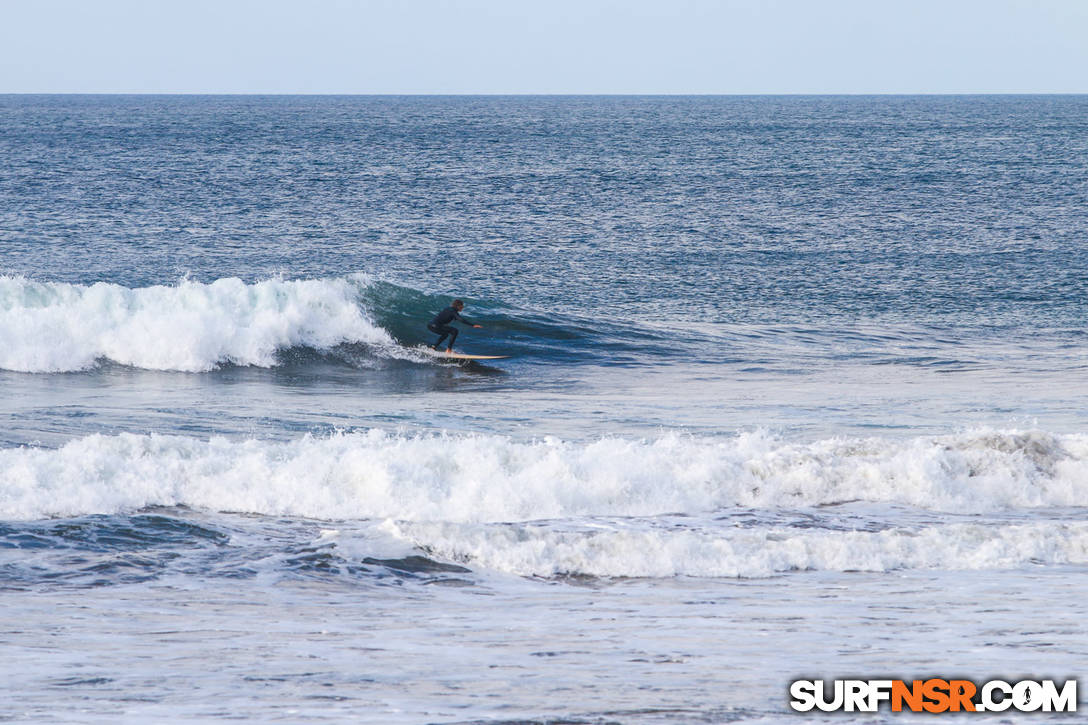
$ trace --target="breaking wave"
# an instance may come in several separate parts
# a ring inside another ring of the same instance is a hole
[[[839,438],[796,444],[761,431],[720,438],[666,434],[654,440],[607,438],[584,443],[548,438],[526,442],[495,435],[411,435],[372,430],[282,442],[159,435],[93,435],[71,441],[59,449],[24,447],[0,450],[0,519],[25,519],[128,512],[151,506],[187,506],[200,509],[331,519],[390,519],[402,521],[509,522],[584,516],[648,516],[666,513],[696,513],[728,508],[814,507],[857,501],[904,505],[926,510],[965,513],[1027,508],[1081,506],[1088,497],[1088,435],[1035,432],[977,432],[907,439]]]
[[[102,359],[146,369],[200,372],[225,364],[274,366],[277,352],[300,345],[324,350],[343,342],[394,348],[392,336],[369,318],[357,301],[359,290],[369,282],[363,274],[341,278],[293,281],[273,279],[248,284],[237,278],[220,279],[208,284],[184,280],[173,286],[155,286],[133,289],[110,283],[87,285],[35,281],[19,276],[0,276],[0,368],[23,372],[64,372],[88,369]]]

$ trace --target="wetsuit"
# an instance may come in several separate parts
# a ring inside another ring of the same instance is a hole
[[[448,335],[450,339],[448,347],[452,348],[458,335],[459,330],[448,323],[455,320],[470,325],[474,324],[461,316],[455,307],[449,306],[440,312],[428,323],[427,329],[441,336],[433,346],[437,350]]]

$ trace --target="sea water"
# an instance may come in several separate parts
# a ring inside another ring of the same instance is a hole
[[[1071,679],[1088,672],[1088,335],[1088,100],[1084,97],[346,97],[0,96],[0,648],[4,687],[0,719],[18,722],[166,722],[653,723],[794,721],[787,685],[797,678]],[[467,302],[458,351],[511,356],[490,364],[449,365],[421,354],[428,319],[457,296]],[[854,718],[874,723],[912,720],[888,711]]]

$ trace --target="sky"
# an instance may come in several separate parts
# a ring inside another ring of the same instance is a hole
[[[316,93],[355,94],[595,94],[1088,93],[1088,0],[0,0],[0,93]]]

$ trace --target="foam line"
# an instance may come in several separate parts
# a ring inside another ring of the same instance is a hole
[[[589,531],[566,531],[530,524],[386,523],[386,530],[437,557],[522,576],[675,577],[765,577],[798,570],[884,572],[905,569],[969,570],[1018,568],[1031,564],[1088,564],[1088,523],[1037,523],[1018,525],[947,524],[917,528],[899,527],[877,532],[795,529],[780,527],[754,528],[730,527],[721,531],[627,527]]]
[[[21,519],[135,511],[150,505],[185,505],[208,510],[335,519],[391,519],[408,521],[499,522],[589,516],[650,516],[665,513],[698,513],[730,507],[810,507],[856,500],[962,513],[1042,507],[1082,506],[1088,498],[1088,435],[1027,432],[978,432],[906,439],[838,438],[805,443],[788,442],[761,431],[720,438],[667,434],[652,440],[609,438],[586,442],[556,440],[520,441],[497,435],[411,435],[374,430],[282,442],[155,435],[90,435],[54,449],[20,447],[0,450],[0,518]]]

